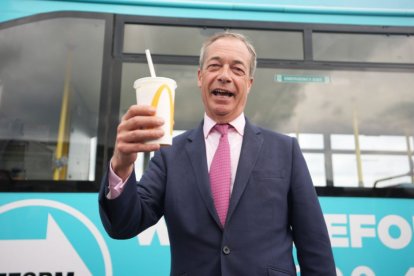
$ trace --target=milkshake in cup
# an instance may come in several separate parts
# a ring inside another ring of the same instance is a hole
[[[175,81],[173,79],[161,77],[146,77],[138,79],[134,82],[134,86],[136,93],[136,97],[138,105],[150,105],[156,109],[156,116],[162,117],[164,120],[164,125],[161,127],[164,131],[164,136],[158,139],[146,142],[150,144],[172,145],[172,138],[174,119],[174,106],[175,90],[177,86]]]

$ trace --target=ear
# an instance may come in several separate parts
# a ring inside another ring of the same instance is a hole
[[[249,93],[251,88],[253,84],[253,80],[254,82],[253,78],[249,78],[248,84],[247,87],[247,93]]]
[[[197,76],[198,74],[197,79],[198,77],[197,83],[198,87],[201,87],[201,81],[202,77],[201,74],[201,70],[199,67],[198,69]]]

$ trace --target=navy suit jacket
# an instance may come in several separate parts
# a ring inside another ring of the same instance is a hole
[[[137,184],[134,173],[128,180],[120,197],[108,201],[105,196],[108,191],[108,177],[104,178],[99,198],[101,219],[106,230],[111,237],[118,239],[132,238],[155,223],[164,215],[170,237],[171,253],[171,275],[219,276],[296,275],[292,252],[292,243],[295,243],[302,276],[311,275],[335,275],[335,266],[327,230],[314,187],[304,159],[296,139],[254,126],[246,120],[246,125],[241,152],[227,217],[226,226],[222,228],[214,206],[210,188],[203,130],[203,124],[175,138],[172,146],[163,148],[156,152],[141,180]]]

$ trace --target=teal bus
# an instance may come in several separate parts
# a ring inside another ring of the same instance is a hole
[[[0,6],[0,275],[170,275],[170,254],[168,232],[163,219],[133,239],[122,241],[110,239],[99,221],[97,198],[100,181],[113,151],[117,125],[122,114],[136,101],[133,80],[150,75],[144,50],[150,48],[157,75],[171,78],[177,81],[174,133],[178,134],[197,125],[204,114],[196,77],[200,44],[206,37],[216,32],[230,30],[245,34],[255,45],[258,55],[258,68],[245,112],[253,123],[297,138],[306,159],[327,223],[337,267],[337,275],[414,275],[414,36],[414,2],[410,0],[389,1],[381,0],[350,1],[186,0],[1,0]],[[151,155],[142,153],[135,164],[136,174],[141,175]]]

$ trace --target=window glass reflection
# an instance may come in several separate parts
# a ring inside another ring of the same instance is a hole
[[[384,177],[398,173],[384,165],[380,175],[374,174],[365,160],[357,152],[355,144],[355,133],[358,133],[359,152],[370,151],[373,155],[378,154],[381,164],[396,161],[388,155],[380,156],[384,152],[397,152],[399,160],[408,168],[409,160],[406,133],[414,133],[414,127],[411,122],[414,115],[414,97],[409,88],[414,84],[413,73],[395,72],[326,71],[310,70],[264,69],[259,67],[249,98],[246,110],[247,115],[256,123],[280,132],[298,134],[300,144],[303,151],[309,153],[319,149],[321,153],[332,155],[332,162],[334,186],[358,187],[358,185],[367,185],[371,187],[375,177]],[[358,179],[357,160],[361,160],[363,183]],[[308,166],[312,167],[314,161],[310,160]],[[324,141],[330,141],[330,145],[324,145]]]
[[[359,138],[361,150],[366,150],[389,151],[407,151],[408,147],[407,146],[407,141],[406,137],[402,136],[372,136],[360,135]]]
[[[103,49],[104,21],[96,19],[68,18],[59,18],[30,23],[0,30],[0,169],[10,175],[11,179],[36,180],[94,180],[98,118]]]
[[[303,48],[303,34],[299,31],[275,31],[257,30],[235,29],[213,28],[182,27],[170,26],[140,25],[138,24],[125,24],[124,29],[124,34],[123,53],[135,53],[140,54],[144,53],[145,49],[150,49],[153,54],[199,56],[200,47],[207,37],[215,33],[230,30],[244,34],[255,46],[259,58],[276,59],[285,59],[302,60],[304,51]],[[187,41],[192,43],[182,43]]]
[[[358,137],[360,145],[360,149],[363,150],[391,151],[407,151],[407,138],[403,136],[385,136],[381,135],[375,136],[359,135]],[[355,135],[332,134],[331,137],[331,144],[333,149],[350,150],[355,150]]]
[[[298,137],[297,136],[299,144],[302,149],[322,149],[324,148],[323,139],[323,135],[321,134],[316,134],[300,133]]]
[[[326,186],[326,184],[325,163],[323,154],[311,153],[304,153],[304,157],[307,163],[312,179],[314,186]]]
[[[321,133],[353,135],[357,126],[360,135],[377,135],[404,136],[408,133],[414,133],[412,121],[414,117],[414,97],[411,89],[414,85],[414,74],[409,72],[333,71],[309,70],[275,69],[259,68],[255,77],[255,81],[249,96],[246,112],[252,120],[269,128],[286,133]],[[308,76],[307,80],[299,79],[295,82],[280,80],[274,76],[285,75]],[[311,76],[325,76],[329,78],[329,82],[323,82],[318,79],[312,79]]]
[[[349,154],[333,154],[332,157],[333,174],[334,186],[349,187],[358,187],[358,181],[357,172],[356,159],[355,155]]]
[[[383,155],[362,155],[363,177],[364,187],[373,187],[375,182],[378,181],[377,187],[382,187],[395,185],[405,183],[411,183],[411,180],[408,174],[409,170],[409,164],[407,156]]]
[[[414,63],[414,53],[412,50],[414,47],[414,36],[382,34],[360,34],[338,33],[316,33],[313,33],[313,55],[315,60],[361,62],[379,62],[402,63]]]
[[[177,55],[198,56],[200,52],[200,46],[204,41],[208,37],[214,33],[224,31],[224,29],[216,28],[203,28],[187,27],[165,26],[130,24],[125,24],[124,31],[123,53],[136,53],[141,54],[145,52],[145,49],[150,49],[152,54]]]
[[[353,135],[336,134],[332,134],[331,137],[331,145],[332,149],[352,150],[355,150],[355,136]]]
[[[304,56],[303,41],[303,33],[298,31],[274,31],[256,30],[234,29],[235,32],[238,32],[243,34],[252,42],[255,47],[259,59],[280,59],[303,60]]]

